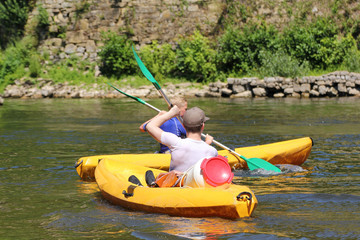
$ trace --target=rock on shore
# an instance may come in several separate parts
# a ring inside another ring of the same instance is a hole
[[[302,98],[325,97],[360,96],[360,73],[351,73],[344,71],[338,71],[320,76],[308,76],[294,79],[279,77],[267,77],[263,79],[259,79],[255,77],[247,78],[228,78],[226,83],[220,82],[210,83],[207,87],[196,83],[164,84],[162,89],[170,97],[177,95],[188,97],[214,97],[237,98],[270,97],[276,98],[291,97]],[[106,84],[94,84],[90,86],[81,85],[79,86],[70,85],[67,83],[54,83],[52,80],[39,78],[34,81],[23,79],[16,80],[13,84],[6,87],[2,97],[5,98],[122,98],[126,97],[110,87]],[[142,98],[157,98],[161,97],[157,90],[151,85],[139,87],[135,89],[130,87],[122,87],[121,90],[131,95]]]

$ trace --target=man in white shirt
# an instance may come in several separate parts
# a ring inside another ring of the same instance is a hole
[[[155,117],[147,124],[146,128],[149,134],[155,138],[159,142],[169,147],[171,155],[170,172],[161,176],[158,176],[155,182],[159,187],[170,187],[178,184],[178,179],[182,174],[184,172],[202,158],[208,158],[217,156],[218,154],[216,149],[210,145],[214,137],[207,135],[205,141],[202,141],[201,134],[204,130],[205,122],[209,119],[201,109],[197,107],[194,107],[186,111],[183,117],[183,124],[187,132],[187,136],[184,140],[171,133],[163,131],[160,127],[164,122],[174,117],[179,116],[180,112],[179,107],[175,106],[167,112],[163,112]]]

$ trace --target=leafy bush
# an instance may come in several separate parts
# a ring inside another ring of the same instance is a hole
[[[25,25],[27,21],[29,8],[29,1],[23,0],[5,0],[0,2],[0,21],[1,25],[0,30],[0,46],[3,50],[7,45],[8,43],[19,38],[23,35]]]
[[[47,30],[48,26],[50,25],[48,12],[47,12],[45,8],[42,7],[42,5],[39,5],[38,8],[38,15],[36,15],[37,20],[38,28],[43,30]]]
[[[215,62],[216,51],[210,46],[210,42],[206,37],[202,36],[200,32],[195,31],[195,33],[189,37],[180,40],[178,48],[176,51],[176,65],[179,75],[184,77],[190,80],[203,81],[214,80],[216,76],[217,70]]]
[[[262,77],[269,76],[274,76],[291,77],[293,78],[299,76],[303,76],[307,74],[309,70],[308,62],[304,61],[301,65],[298,60],[293,58],[285,53],[285,52],[281,50],[274,53],[268,51],[264,51],[260,52],[261,62],[261,66],[259,72]]]
[[[174,74],[174,72],[176,69],[175,62],[176,56],[175,52],[170,44],[164,44],[160,46],[156,41],[149,45],[142,48],[140,54],[141,58],[145,65],[152,74],[156,80],[160,80],[164,79],[164,75],[168,77]]]
[[[135,73],[137,69],[133,54],[131,48],[132,44],[133,43],[124,36],[119,36],[112,32],[103,33],[104,45],[99,53],[99,55],[101,62],[100,70],[103,75],[110,77],[112,76],[119,77],[123,75],[130,75]]]
[[[32,55],[30,58],[29,68],[30,76],[31,77],[36,77],[40,76],[41,72],[41,65],[40,60],[38,55]]]
[[[217,62],[220,70],[226,72],[241,73],[239,74],[248,73],[261,64],[261,61],[259,53],[264,50],[274,52],[280,47],[279,35],[273,26],[268,26],[264,24],[259,25],[253,24],[248,24],[242,29],[228,28],[218,41],[218,49]]]
[[[338,30],[335,24],[332,24],[332,20],[327,18],[319,17],[316,21],[312,22],[307,25],[293,24],[284,30],[283,38],[282,44],[286,52],[297,59],[301,62],[308,61],[312,68],[327,68],[329,64],[328,56],[328,51],[332,51],[331,48],[335,46],[331,43],[336,40]]]
[[[351,72],[360,72],[360,52],[355,48],[354,48],[350,50],[344,58],[342,65],[343,68]]]
[[[0,83],[4,83],[6,79],[11,82],[11,81],[15,79],[10,78],[6,78],[7,75],[11,75],[12,73],[16,72],[19,67],[23,68],[24,66],[28,66],[29,62],[28,56],[30,56],[30,50],[26,48],[23,44],[22,44],[18,42],[15,44],[10,46],[4,51],[3,56],[2,63],[0,71]]]
[[[356,48],[356,43],[352,36],[349,34],[344,38],[325,38],[321,40],[321,47],[320,47],[317,55],[316,56],[319,62],[323,64],[320,66],[324,69],[334,67],[340,66],[344,60],[345,56],[355,48]]]

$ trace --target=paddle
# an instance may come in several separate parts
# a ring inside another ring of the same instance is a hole
[[[279,168],[264,160],[259,158],[247,158],[243,156],[231,149],[220,143],[215,140],[213,140],[214,144],[224,149],[229,151],[234,154],[240,157],[247,162],[249,169],[252,170],[260,168],[277,172],[282,172]],[[132,49],[136,60],[140,68],[140,69],[144,75],[156,88],[163,97],[169,106],[173,106],[172,105],[170,101],[162,90],[160,86],[149,71],[148,70],[139,57],[136,53],[133,46],[132,45]],[[202,133],[201,135],[202,137],[206,137],[206,135]]]
[[[268,162],[262,159],[258,158],[247,158],[243,156],[215,140],[212,141],[218,146],[224,149],[229,151],[234,154],[237,155],[246,161],[250,170],[254,170],[260,168],[277,172],[281,172],[281,170],[275,166]],[[128,94],[120,90],[112,85],[113,84],[108,83],[110,86],[119,92],[132,99],[140,103],[145,105],[150,108],[158,112],[160,112],[160,110],[152,105],[137,97]],[[204,133],[203,135],[202,133],[202,137],[205,137]]]
[[[136,101],[143,104],[156,111],[160,112],[162,110],[159,110],[159,109],[155,107],[150,104],[149,104],[143,100],[139,98],[128,94],[120,90],[112,85],[113,84],[107,83],[109,85],[116,90],[121,93],[130,98],[131,98]]]
[[[152,82],[155,87],[159,92],[165,100],[170,107],[172,106],[171,102],[170,101],[165,94],[158,83],[154,78],[152,75],[145,66],[137,54],[134,48],[134,46],[132,46],[132,50],[134,54],[136,60],[140,68],[140,69],[146,78],[151,82]]]

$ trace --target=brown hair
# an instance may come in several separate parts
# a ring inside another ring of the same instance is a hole
[[[180,108],[184,106],[187,101],[185,98],[186,97],[180,96],[176,96],[172,98],[171,101],[173,105],[175,105]]]
[[[188,127],[184,125],[184,129],[185,127],[186,132],[190,132],[194,133],[201,132],[202,124],[201,126],[193,127]]]

